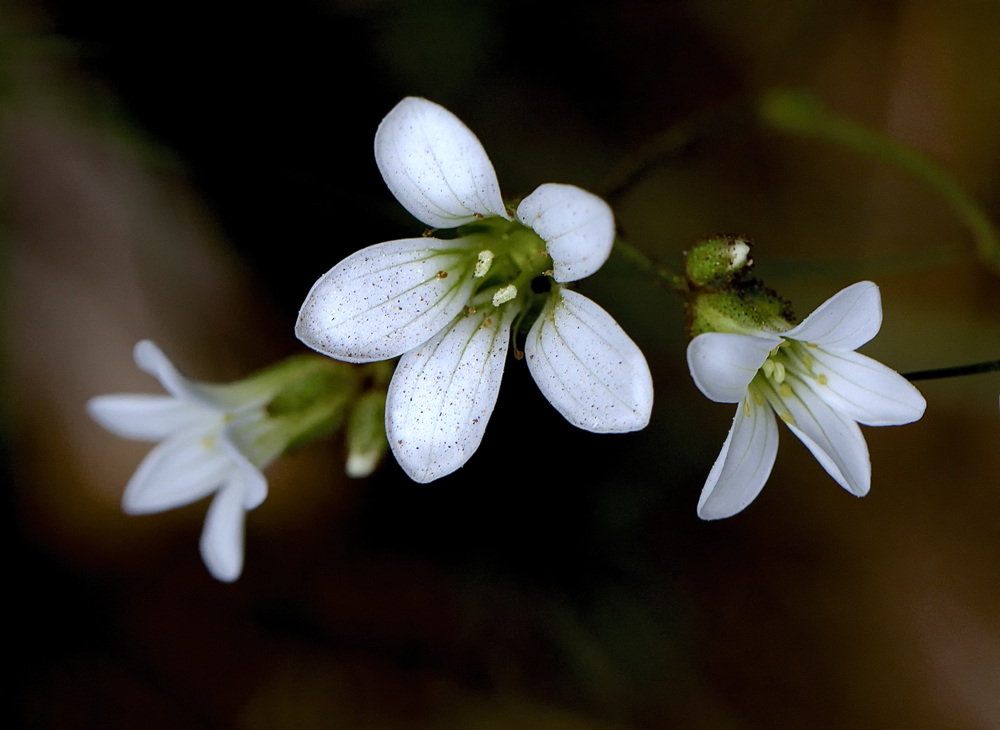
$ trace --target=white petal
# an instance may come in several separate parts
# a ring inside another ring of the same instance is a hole
[[[896,372],[873,359],[852,351],[831,352],[818,348],[808,350],[813,362],[813,374],[826,376],[826,385],[812,379],[804,379],[816,394],[834,409],[846,416],[865,425],[876,426],[901,425],[921,419],[927,403],[917,388]]]
[[[579,428],[600,433],[637,431],[648,425],[653,401],[653,386],[649,368],[641,351],[607,312],[591,300],[573,291],[561,290],[551,296],[549,302],[528,333],[525,346],[525,354],[530,372],[544,395],[568,421]]]
[[[501,309],[459,317],[454,324],[420,348],[403,355],[391,381],[386,401],[386,431],[390,446],[398,462],[414,481],[425,483],[449,474],[464,465],[479,446],[498,394],[508,347],[510,325],[516,312],[516,307],[508,306]]]
[[[214,434],[199,430],[181,433],[156,446],[146,457],[128,483],[122,498],[122,509],[129,514],[154,513],[182,506],[198,500],[210,493],[232,475],[237,467],[220,446],[217,430]]]
[[[757,405],[751,394],[747,394],[744,401],[739,405],[731,428],[720,454],[712,468],[700,497],[697,510],[699,517],[706,520],[725,518],[740,512],[755,499],[762,489],[772,470],[778,447],[778,432],[774,414],[769,405]]]
[[[230,438],[230,429],[234,426],[230,423],[220,441],[220,445],[239,472],[239,476],[243,484],[243,508],[248,511],[254,509],[264,501],[268,492],[267,481],[260,469],[256,466],[235,446]]]
[[[140,369],[157,378],[166,391],[180,400],[199,402],[210,407],[219,407],[216,400],[196,383],[184,377],[156,344],[149,340],[142,340],[136,344],[133,353],[134,360]]]
[[[494,169],[479,140],[457,117],[440,105],[419,97],[407,97],[394,107],[379,125],[375,138],[375,156],[378,167],[388,187],[400,203],[419,220],[434,228],[452,228],[485,216],[495,215],[509,219],[503,203]]]
[[[196,428],[208,421],[214,421],[219,416],[217,411],[197,403],[180,400],[171,396],[139,394],[115,394],[98,396],[87,402],[87,411],[94,420],[109,431],[123,438],[144,441],[160,441],[185,429]]]
[[[804,443],[824,469],[843,487],[856,496],[864,496],[870,490],[871,470],[870,459],[866,443],[858,425],[855,421],[833,409],[796,377],[787,377],[785,381],[792,389],[792,396],[781,397],[771,388],[769,383],[755,383],[796,436]]]
[[[240,478],[236,477],[226,484],[213,499],[208,509],[199,544],[202,559],[212,576],[221,581],[232,582],[238,578],[242,571],[244,559],[244,534],[245,512],[243,508],[244,496],[244,486]]]
[[[346,258],[316,282],[301,308],[295,334],[307,345],[334,358],[350,362],[368,362],[393,358],[424,343],[454,319],[467,303],[474,284],[472,272],[476,254],[462,250],[462,241],[442,241],[431,238],[416,238],[386,242],[363,249]]]
[[[689,344],[687,350],[687,360],[692,377],[699,390],[712,401],[724,403],[739,403],[746,397],[747,387],[767,358],[770,351],[782,341],[780,337],[763,333],[756,335],[711,332],[697,336]]]
[[[546,243],[546,248],[553,261],[553,278],[558,282],[574,281],[593,274],[604,264],[611,252],[615,236],[614,216],[609,205],[599,197],[572,185],[556,184],[543,184],[523,200],[517,208],[517,217],[523,224],[532,228]]]
[[[811,343],[831,349],[854,350],[872,339],[879,331],[882,320],[881,298],[877,285],[867,280],[852,285],[839,292],[822,304],[801,323],[783,334],[785,337]]]

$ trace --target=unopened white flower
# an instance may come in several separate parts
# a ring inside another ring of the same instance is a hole
[[[864,496],[870,489],[871,467],[867,446],[858,424],[874,426],[900,425],[919,420],[926,406],[920,392],[898,373],[855,350],[876,336],[883,320],[878,286],[871,282],[859,282],[834,295],[797,326],[782,332],[763,331],[747,334],[712,332],[696,336],[688,346],[687,357],[691,374],[698,388],[712,401],[739,404],[731,430],[705,484],[698,505],[698,515],[704,519],[725,518],[741,511],[759,494],[772,469],[778,448],[777,414],[812,453],[835,481],[856,496]]]
[[[375,159],[386,183],[401,204],[420,221],[436,229],[459,229],[454,239],[423,237],[384,242],[351,254],[315,283],[300,311],[296,334],[309,346],[340,361],[367,362],[403,356],[389,386],[386,407],[386,434],[393,453],[410,478],[424,483],[454,472],[470,458],[480,443],[497,398],[513,322],[529,314],[538,318],[527,334],[526,353],[530,370],[543,393],[572,424],[596,432],[624,432],[642,429],[648,422],[652,404],[652,383],[648,367],[639,349],[604,310],[583,296],[559,285],[594,274],[609,257],[616,231],[610,207],[598,197],[571,185],[544,184],[522,200],[513,214],[504,205],[493,166],[475,135],[449,111],[425,99],[410,97],[399,103],[380,124],[375,137]]]
[[[215,493],[207,514],[200,541],[200,552],[210,573],[218,580],[232,582],[241,575],[244,559],[244,513],[260,505],[267,495],[267,482],[261,470],[279,455],[283,445],[266,437],[267,425],[265,406],[276,391],[265,382],[252,380],[230,385],[199,384],[184,378],[155,344],[144,340],[135,346],[134,359],[139,368],[157,378],[169,395],[133,394],[104,395],[93,398],[87,404],[89,414],[106,429],[119,436],[135,440],[160,442],[145,458],[128,483],[122,498],[122,509],[129,514],[155,513],[183,506]]]

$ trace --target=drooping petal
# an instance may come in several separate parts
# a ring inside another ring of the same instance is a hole
[[[225,408],[212,393],[212,387],[206,387],[183,376],[158,346],[150,340],[142,340],[134,346],[133,357],[135,362],[140,369],[156,378],[168,393],[181,400],[197,402],[214,409]]]
[[[752,393],[745,391],[745,397],[738,407],[733,423],[719,456],[714,464],[701,493],[697,510],[699,517],[706,520],[720,519],[731,516],[741,511],[752,502],[761,491],[771,472],[776,456],[779,438],[775,416],[769,405],[756,403]]]
[[[870,490],[871,466],[867,445],[857,423],[849,417],[836,411],[821,399],[804,383],[796,377],[788,377],[785,381],[792,390],[792,395],[780,396],[768,382],[763,383],[759,380],[755,383],[793,433],[804,443],[824,469],[843,487],[856,496],[864,496]]]
[[[461,240],[443,241],[431,238],[414,238],[386,242],[369,247],[350,255],[318,280],[309,293],[299,313],[296,334],[305,344],[336,359],[351,362],[368,362],[393,358],[420,346],[453,320],[467,303],[474,284],[471,267],[475,264],[475,253],[463,252]]]
[[[782,335],[788,338],[815,344],[829,349],[854,350],[871,340],[879,331],[882,321],[882,312],[879,288],[872,282],[863,280],[840,291],[821,305],[798,325]]]
[[[234,445],[229,436],[229,426],[220,440],[220,446],[228,456],[239,473],[239,477],[243,484],[243,509],[248,511],[257,508],[265,499],[268,492],[268,486],[267,481],[260,469],[252,463],[240,449]]]
[[[742,401],[746,395],[747,387],[767,358],[771,350],[782,342],[781,337],[763,332],[757,335],[712,332],[699,335],[690,342],[687,349],[687,360],[692,377],[699,390],[712,401],[724,403],[737,403]]]
[[[414,481],[425,483],[449,474],[464,465],[479,446],[497,398],[506,358],[511,322],[517,310],[511,305],[500,309],[461,316],[449,327],[420,348],[409,352],[401,359],[388,388],[386,407],[386,431],[390,446],[398,462]]]
[[[127,485],[122,498],[122,510],[129,514],[155,513],[183,506],[198,500],[212,492],[230,476],[236,468],[232,461],[219,444],[218,433],[194,430],[180,433],[154,447],[137,469]]]
[[[400,203],[419,220],[434,228],[453,228],[481,217],[494,215],[509,219],[502,200],[494,168],[477,137],[453,114],[440,105],[418,97],[407,97],[397,104],[381,122],[375,136],[375,156],[378,167],[388,187]]]
[[[245,512],[243,507],[244,499],[244,486],[239,475],[232,478],[218,493],[212,501],[207,512],[199,544],[201,556],[210,573],[218,580],[225,582],[233,582],[241,575],[244,561],[244,536]]]
[[[180,400],[171,396],[139,394],[114,394],[94,397],[87,404],[87,411],[94,420],[109,431],[122,438],[144,441],[160,441],[185,429],[195,428],[209,420],[217,418],[219,412],[198,403]]]
[[[825,384],[813,379],[804,379],[817,395],[835,410],[860,423],[872,426],[902,425],[919,420],[924,413],[926,401],[917,389],[898,373],[873,359],[852,351],[830,352],[818,347],[809,350],[813,363],[813,372],[816,376],[823,375]]]
[[[639,430],[648,425],[653,401],[653,386],[649,368],[641,351],[607,312],[591,300],[575,292],[564,289],[552,295],[548,304],[530,330],[525,343],[525,354],[530,372],[544,395],[568,421],[579,428],[598,433],[621,433]]]
[[[594,273],[604,264],[611,252],[615,236],[614,216],[609,205],[599,197],[572,185],[558,184],[544,184],[522,200],[517,209],[517,220],[533,229],[545,242],[553,263],[553,278],[560,283],[578,280]]]

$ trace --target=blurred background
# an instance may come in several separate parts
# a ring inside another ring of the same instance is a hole
[[[539,393],[522,362],[510,361],[484,444],[464,469],[429,486],[411,483],[391,459],[365,481],[344,478],[342,442],[317,443],[270,467],[268,501],[247,516],[247,569],[233,586],[212,580],[196,550],[207,502],[155,516],[128,517],[119,512],[120,493],[149,446],[118,440],[87,419],[84,402],[98,393],[160,391],[130,360],[134,342],[151,337],[193,378],[226,382],[303,349],[291,332],[298,308],[315,279],[354,249],[423,230],[392,198],[373,163],[372,142],[377,123],[403,95],[423,95],[453,110],[482,139],[507,197],[521,197],[543,182],[566,182],[603,193],[621,165],[666,131],[777,87],[810,89],[833,111],[910,144],[939,162],[1000,222],[1000,3],[981,0],[702,0],[538,3],[525,0],[289,0],[258,4],[211,1],[1,0],[0,9],[0,235],[2,247],[5,523],[9,557],[7,650],[20,726],[43,728],[843,728],[1000,728],[1000,373],[922,384],[928,415],[910,427],[865,430],[873,461],[873,491],[861,501],[841,490],[786,429],[770,483],[747,511],[716,524],[696,518],[697,497],[732,420],[732,407],[710,403],[693,387],[685,363],[685,317],[678,300],[614,259],[579,289],[607,308],[648,355],[657,390],[652,424],[638,435],[598,436],[569,427]],[[678,269],[681,252],[704,236],[731,232],[754,240],[758,274],[792,301],[800,318],[848,283],[874,278],[883,294],[884,330],[864,351],[902,372],[1000,358],[1000,275],[975,261],[970,235],[938,196],[898,171],[821,142],[783,136],[745,119],[688,145],[611,199],[621,231],[634,245]]]

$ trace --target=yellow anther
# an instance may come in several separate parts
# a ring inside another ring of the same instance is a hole
[[[785,368],[783,364],[779,362],[774,362],[774,379],[776,383],[781,383],[785,380],[786,372]]]
[[[786,383],[782,383],[779,388],[779,395],[784,398],[792,397],[793,392],[789,385]]]
[[[487,249],[479,252],[477,262],[474,273],[474,278],[481,278],[485,276],[489,269],[494,258],[493,252]]]
[[[773,357],[777,354],[780,347],[780,344],[771,349],[769,353],[769,357]]]
[[[786,411],[782,411],[779,415],[781,419],[785,422],[790,425],[794,425],[795,423],[794,419],[790,412]]]
[[[824,374],[820,374],[816,377],[820,385],[827,385],[828,381],[828,377]]]
[[[214,448],[215,444],[215,437],[212,435],[208,435],[202,438],[201,443],[206,450]]]
[[[804,364],[809,371],[812,371],[813,367],[813,361],[810,356],[806,355],[803,359]]]
[[[753,396],[755,403],[759,406],[763,406],[765,402],[764,397],[758,392],[754,390]]]
[[[772,378],[775,368],[775,364],[772,360],[768,359],[763,363],[762,368],[766,378]]]
[[[749,400],[745,399],[743,403],[745,415],[749,418],[751,415],[751,410],[749,402]]]
[[[807,347],[814,348],[818,348],[818,345],[817,345],[813,343],[807,343],[809,342],[805,343]]]

